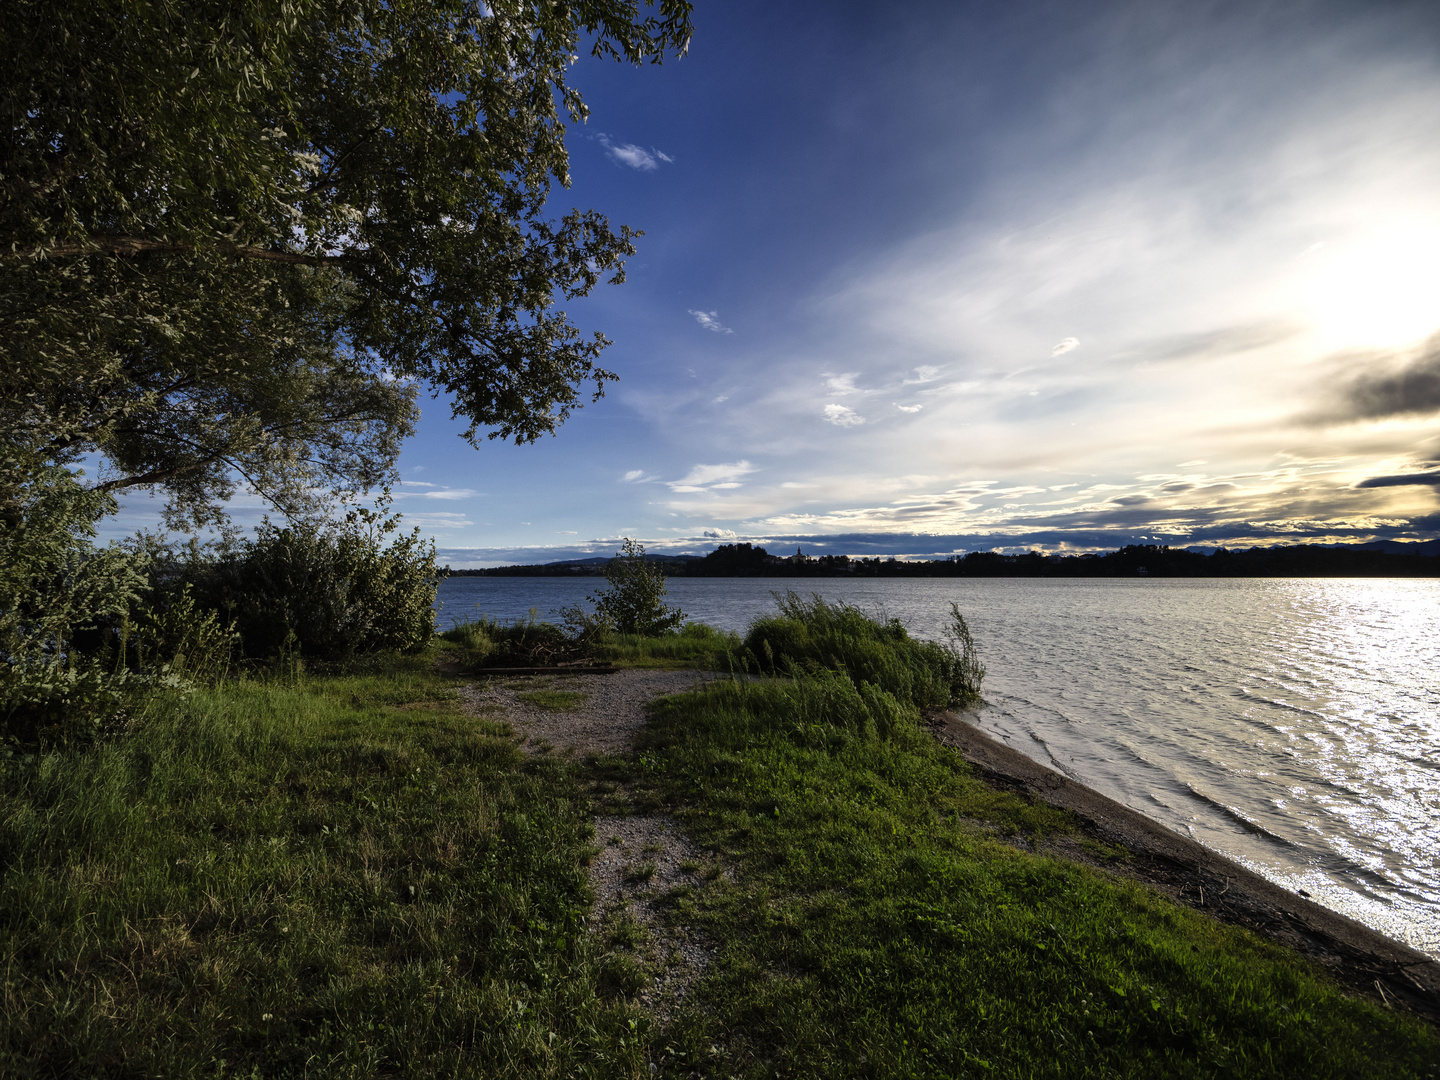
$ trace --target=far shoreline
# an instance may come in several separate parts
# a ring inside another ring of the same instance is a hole
[[[1111,552],[1061,553],[976,551],[939,557],[808,554],[798,547],[794,555],[781,556],[749,543],[725,544],[706,554],[647,554],[644,559],[674,578],[969,578],[1008,577],[1082,579],[1105,578],[1440,578],[1440,539],[1408,542],[1385,541],[1356,545],[1284,545],[1230,549],[1143,544],[1127,545]],[[541,563],[445,570],[456,577],[603,577],[611,560],[606,556]]]

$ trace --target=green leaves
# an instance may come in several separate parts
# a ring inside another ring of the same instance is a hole
[[[605,569],[609,588],[592,596],[597,615],[606,620],[620,633],[656,636],[673,632],[685,618],[684,613],[662,603],[667,591],[664,571],[660,566],[646,563],[644,547],[638,542],[626,537],[622,550]]]
[[[342,523],[328,528],[305,523],[283,528],[267,523],[255,539],[222,556],[206,577],[212,605],[230,612],[251,656],[267,656],[294,646],[307,656],[333,658],[382,650],[417,653],[434,635],[433,607],[439,578],[433,542],[422,541],[417,530],[399,534],[399,518],[356,510]]]
[[[15,347],[0,381],[0,426],[40,442],[54,461],[97,450],[117,466],[110,487],[166,486],[183,518],[203,521],[241,478],[289,512],[307,511],[307,490],[359,491],[385,477],[415,420],[414,395],[421,386],[449,395],[468,435],[532,441],[564,422],[588,381],[597,396],[613,374],[597,365],[608,339],[579,331],[555,302],[584,296],[604,277],[619,282],[637,233],[589,210],[546,219],[550,185],[569,183],[564,125],[584,117],[584,104],[565,79],[586,35],[593,55],[653,63],[688,46],[690,5],[676,0],[497,0],[488,4],[367,0],[182,0],[176,4],[136,0],[18,0],[0,13],[0,50],[12,67],[0,93],[0,327]]]
[[[64,467],[36,463],[31,456],[13,449],[0,458],[0,661],[0,740],[31,741],[43,728],[61,731],[75,719],[99,725],[120,707],[128,691],[126,676],[110,673],[76,655],[74,635],[108,616],[121,616],[136,599],[143,584],[144,560],[115,546],[97,550],[88,542],[95,534],[95,522],[114,508],[109,495],[85,487]]]

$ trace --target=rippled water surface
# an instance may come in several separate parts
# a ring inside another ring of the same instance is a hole
[[[743,629],[754,615],[774,609],[770,590],[790,586],[895,616],[923,637],[937,635],[952,599],[967,615],[988,669],[981,726],[1017,749],[1296,890],[1440,958],[1440,581],[1380,580],[842,580],[672,579],[669,599],[692,617],[722,628]],[[600,579],[455,578],[442,585],[442,625],[478,610],[511,619],[536,606],[542,617],[603,585]]]

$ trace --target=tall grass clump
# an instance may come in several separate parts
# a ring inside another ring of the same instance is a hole
[[[474,618],[462,620],[439,635],[441,639],[459,646],[467,655],[468,660],[477,666],[540,665],[580,655],[583,651],[580,643],[572,640],[559,626],[538,619],[538,609],[532,608],[526,617],[506,622],[496,617],[482,614]]]
[[[744,647],[763,671],[778,674],[790,671],[815,672],[824,669],[845,673],[858,684],[870,683],[921,709],[971,705],[979,701],[984,672],[972,635],[957,605],[952,603],[950,629],[944,644],[915,639],[897,619],[878,620],[854,605],[827,602],[817,594],[807,600],[792,591],[776,595],[778,614],[755,620],[744,639]]]

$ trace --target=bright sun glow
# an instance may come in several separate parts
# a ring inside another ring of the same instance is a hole
[[[1313,324],[1330,347],[1393,347],[1415,342],[1440,329],[1440,226],[1427,222],[1408,224],[1370,235],[1354,243],[1316,248],[1307,261],[1311,262],[1310,297]]]

